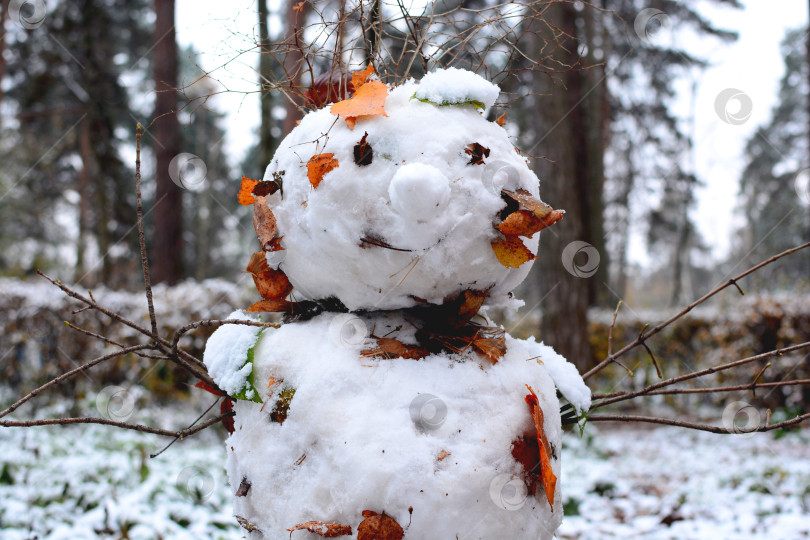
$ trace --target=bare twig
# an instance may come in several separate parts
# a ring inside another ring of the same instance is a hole
[[[141,146],[142,128],[139,122],[136,128],[136,165],[135,172],[136,194],[136,208],[138,231],[138,239],[139,243],[142,268],[144,279],[144,288],[147,301],[152,333],[155,337],[158,335],[157,323],[153,301],[153,298],[144,230],[141,185],[141,161],[140,156]]]
[[[123,355],[152,348],[150,345],[135,345],[137,346],[128,347],[100,357],[90,361],[49,381],[41,386],[33,390],[0,413],[0,418],[5,417],[26,402],[50,387],[63,382],[75,375],[86,370],[95,365],[111,359],[117,358]]]
[[[763,267],[791,254],[810,246],[809,242],[785,251],[766,260],[747,270],[714,289],[697,300],[688,305],[675,315],[648,331],[642,331],[636,339],[617,352],[608,356],[593,368],[583,375],[583,379],[586,380],[602,370],[615,360],[631,350],[643,344],[649,338],[657,334],[662,330],[688,313],[693,309],[726,288],[733,285],[740,289],[736,282]]]
[[[810,347],[810,341],[798,344],[749,357],[725,364],[708,368],[679,376],[670,378],[648,386],[643,389],[637,391],[623,392],[608,395],[591,405],[591,410],[599,408],[615,403],[650,394],[653,391],[661,388],[670,386],[677,383],[733,368],[760,360],[776,356],[780,356],[786,353]]]
[[[668,425],[718,434],[739,434],[759,432],[765,432],[798,425],[810,418],[810,412],[775,424],[762,424],[752,428],[729,428],[665,418],[633,415],[608,415],[606,414],[588,415],[588,421],[621,422],[634,422],[651,423],[664,425]]]
[[[51,425],[92,424],[101,424],[148,433],[170,437],[175,437],[181,440],[207,428],[229,417],[234,416],[235,413],[231,411],[212,418],[195,427],[185,429],[177,431],[173,431],[137,424],[108,420],[104,418],[94,417],[79,417],[69,418],[47,419],[23,421],[0,421],[0,427],[29,427]]]

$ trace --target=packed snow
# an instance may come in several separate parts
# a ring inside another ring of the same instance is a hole
[[[490,244],[501,235],[492,225],[505,205],[500,189],[525,189],[537,198],[539,182],[502,127],[486,119],[470,106],[440,106],[411,99],[427,81],[446,82],[451,93],[462,87],[488,103],[497,97],[497,87],[477,75],[456,69],[429,74],[419,83],[411,81],[392,90],[385,101],[386,116],[360,116],[353,130],[326,108],[311,113],[283,140],[263,179],[282,178],[284,188],[266,199],[276,218],[283,251],[269,255],[268,263],[284,271],[293,285],[295,299],[337,298],[350,310],[407,308],[422,302],[438,304],[466,289],[484,290],[491,287],[488,304],[506,303],[508,294],[530,271],[531,261],[513,269],[500,264]],[[307,163],[312,156],[331,152],[341,165],[326,173],[316,189],[309,181]],[[373,163],[361,166],[354,162],[354,148],[365,134],[373,150]],[[491,151],[482,164],[472,164],[466,148],[476,142]],[[536,252],[539,234],[523,240],[527,248]]]
[[[512,442],[535,431],[525,398],[528,383],[538,395],[545,418],[544,430],[556,454],[551,466],[559,475],[561,425],[555,387],[541,359],[553,359],[553,352],[548,347],[507,337],[507,353],[496,365],[475,355],[437,354],[419,360],[362,356],[368,340],[331,340],[336,325],[347,325],[346,314],[325,313],[311,320],[264,331],[256,347],[254,360],[255,384],[265,404],[237,401],[236,431],[226,442],[229,477],[234,488],[244,480],[252,485],[246,497],[235,497],[235,514],[246,516],[268,537],[281,537],[286,529],[311,520],[358,525],[363,510],[383,511],[404,525],[410,523],[407,538],[550,538],[563,517],[559,490],[553,514],[541,490],[536,497],[526,496],[521,467],[511,456]],[[272,408],[283,388],[296,389],[284,424],[270,421]],[[356,325],[405,340],[394,330],[406,321],[380,321],[369,317]],[[587,392],[580,378],[579,387],[568,393],[578,395]],[[566,380],[567,387],[575,387],[574,380]]]
[[[253,365],[248,362],[248,352],[256,344],[261,327],[241,325],[222,325],[207,341],[203,359],[209,374],[221,389],[230,395],[235,396],[244,393],[247,399],[252,399],[255,391],[249,387],[248,378],[253,370]],[[226,318],[228,319],[258,321],[257,315],[248,315],[238,309]]]
[[[480,104],[485,108],[491,107],[495,102],[500,92],[498,86],[469,71],[451,67],[446,69],[439,69],[425,75],[421,80],[414,94],[415,99],[425,100],[441,105],[476,103]]]

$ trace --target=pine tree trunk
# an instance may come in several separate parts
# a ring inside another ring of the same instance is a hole
[[[587,329],[587,313],[590,291],[588,281],[596,278],[577,277],[567,270],[562,260],[563,251],[567,245],[578,240],[586,240],[592,218],[601,220],[601,215],[592,215],[593,208],[589,203],[590,182],[594,177],[586,167],[589,156],[585,121],[588,107],[583,103],[584,77],[582,70],[572,69],[556,76],[557,84],[551,84],[548,75],[541,73],[535,74],[533,85],[542,96],[535,110],[535,122],[539,144],[537,153],[550,158],[535,160],[535,167],[541,179],[541,197],[554,207],[567,210],[563,221],[540,235],[540,247],[534,275],[539,284],[542,316],[540,338],[582,369],[591,363]],[[573,6],[566,3],[555,3],[545,11],[544,18],[552,27],[559,28],[570,35],[576,35],[578,16]],[[569,39],[565,39],[554,55],[567,66],[575,66],[578,60],[576,43]]]
[[[152,127],[155,144],[156,168],[156,189],[154,213],[155,225],[151,265],[153,282],[175,283],[183,277],[182,208],[182,191],[172,180],[169,174],[170,161],[179,153],[179,126],[176,114],[177,96],[178,60],[175,30],[175,0],[155,0],[156,19],[155,23],[154,72],[156,96],[155,115],[156,119]]]

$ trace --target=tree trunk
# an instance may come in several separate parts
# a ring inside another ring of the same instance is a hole
[[[272,57],[268,49],[270,42],[268,20],[267,0],[258,0],[258,16],[260,43],[262,52],[259,59],[259,82],[262,89],[260,100],[261,107],[260,140],[258,155],[259,163],[259,170],[263,171],[272,159],[275,144],[272,133],[273,122],[272,118],[273,94],[269,86],[273,79],[272,68]]]
[[[178,58],[175,31],[175,0],[155,0],[155,41],[153,62],[156,95],[155,106],[155,120],[152,127],[156,162],[156,189],[154,213],[155,225],[151,265],[153,282],[177,283],[183,275],[182,208],[182,191],[172,180],[169,174],[171,160],[179,153],[179,125],[175,110],[177,103]]]
[[[302,115],[301,111],[303,90],[302,83],[302,73],[304,69],[304,59],[301,51],[303,46],[302,37],[302,29],[306,16],[306,3],[295,0],[287,0],[287,27],[286,52],[283,63],[289,89],[286,102],[286,114],[283,126],[284,135],[288,134],[295,126],[297,121],[301,119]]]
[[[601,128],[601,123],[593,117],[593,104],[587,95],[586,73],[578,68],[577,42],[569,37],[563,37],[554,55],[563,64],[572,68],[550,79],[545,73],[535,73],[533,84],[539,94],[549,96],[539,98],[535,111],[535,123],[539,145],[536,153],[548,156],[548,160],[535,160],[535,167],[541,179],[541,197],[554,207],[567,210],[563,222],[540,234],[539,258],[534,274],[539,284],[541,300],[539,306],[542,312],[540,337],[581,369],[585,369],[591,362],[590,346],[588,341],[587,314],[592,287],[589,282],[598,278],[576,276],[575,265],[583,266],[585,253],[581,253],[571,261],[563,261],[563,251],[571,242],[582,241],[602,246],[603,237],[595,239],[590,235],[601,230],[601,205],[593,201],[601,201],[601,154],[594,150],[596,134],[587,130]],[[550,26],[561,30],[571,36],[577,36],[579,15],[571,3],[554,3],[542,15]],[[592,160],[598,160],[590,169]]]

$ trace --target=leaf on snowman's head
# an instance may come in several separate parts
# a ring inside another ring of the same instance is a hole
[[[317,188],[323,179],[323,176],[339,166],[338,160],[334,158],[334,153],[325,153],[312,156],[308,162],[307,161],[308,178],[314,189]]]
[[[371,74],[373,74],[375,70],[372,64],[369,64],[364,70],[356,71],[352,72],[352,84],[355,90],[358,89],[366,83]]]
[[[536,258],[536,257],[523,243],[517,236],[505,236],[502,238],[491,242],[492,248],[499,262],[504,266],[511,268],[518,268],[523,264]]]
[[[337,523],[316,521],[310,521],[293,526],[286,531],[292,532],[299,530],[305,530],[323,537],[331,538],[350,535],[352,534],[352,530],[350,526]]]
[[[475,142],[468,145],[465,149],[465,153],[471,156],[471,160],[467,163],[470,165],[484,165],[484,158],[488,158],[490,153],[490,149],[485,147],[478,143]]]
[[[293,288],[289,280],[284,272],[270,268],[266,260],[265,251],[259,251],[253,254],[247,267],[246,271],[252,274],[253,280],[257,290],[263,299],[268,300],[282,300],[290,293]]]
[[[255,200],[252,193],[254,188],[259,182],[259,181],[242,176],[240,189],[237,196],[238,201],[240,205],[247,206],[254,204]]]
[[[365,519],[358,525],[357,532],[357,540],[401,540],[404,535],[404,530],[394,519],[385,514],[379,514],[370,510],[365,510],[361,513]]]
[[[563,217],[565,211],[555,210],[552,209],[545,217],[538,217],[536,213],[528,210],[521,210],[511,213],[496,228],[506,235],[530,237],[534,234],[560,221]]]
[[[554,224],[562,219],[565,212],[561,210],[555,210],[550,206],[533,196],[527,191],[523,189],[512,191],[504,189],[501,194],[507,204],[505,211],[509,213],[497,227],[504,235],[531,237],[535,233]],[[500,214],[503,218],[504,211]]]
[[[536,428],[540,462],[540,473],[543,484],[545,494],[553,513],[553,508],[556,484],[557,479],[553,472],[551,464],[551,459],[552,451],[543,427],[544,421],[543,411],[539,405],[538,397],[530,386],[526,385],[530,393],[524,398],[529,407],[532,418]],[[534,482],[530,487],[530,492],[535,493],[535,485]]]
[[[260,244],[265,251],[275,251],[277,227],[275,216],[268,206],[265,196],[255,196],[254,215],[254,228]]]
[[[365,132],[361,139],[354,147],[354,161],[359,166],[366,166],[371,164],[373,159],[373,150],[371,145],[367,141],[368,132]]]
[[[388,92],[388,86],[379,81],[369,81],[357,88],[353,97],[334,104],[330,107],[330,112],[335,115],[346,119],[347,125],[352,130],[357,119],[377,115],[387,116],[384,107]]]

